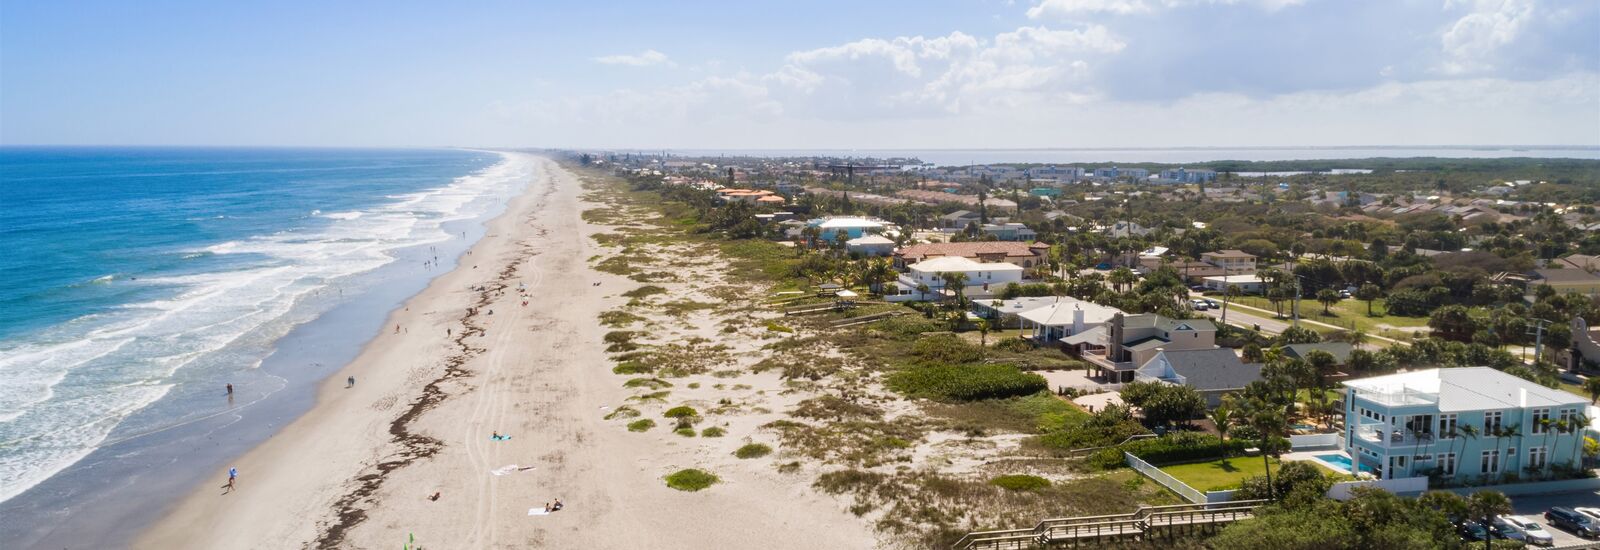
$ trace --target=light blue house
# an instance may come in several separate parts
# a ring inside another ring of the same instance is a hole
[[[1345,382],[1345,452],[1383,479],[1435,475],[1453,481],[1483,483],[1535,479],[1549,476],[1557,470],[1581,464],[1581,446],[1589,421],[1584,414],[1588,401],[1583,397],[1548,388],[1488,367],[1468,367],[1424,370]]]
[[[847,239],[854,239],[873,234],[883,234],[890,231],[894,226],[886,221],[874,218],[847,216],[828,217],[810,220],[807,225],[819,228],[819,238],[826,242],[833,242],[838,234],[845,234]]]

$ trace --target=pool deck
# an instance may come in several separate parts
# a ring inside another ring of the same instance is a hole
[[[1317,455],[1334,454],[1345,454],[1341,451],[1323,449],[1325,450],[1293,452],[1283,454],[1279,457],[1281,461],[1308,461],[1320,467],[1336,473],[1342,474],[1353,475],[1349,471],[1323,461],[1316,458]]]

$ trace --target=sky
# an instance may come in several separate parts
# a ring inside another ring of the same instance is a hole
[[[47,2],[0,0],[0,145],[487,146],[724,149],[1189,147],[1384,145],[1600,145],[1600,2],[1583,0],[976,0],[573,2],[213,2],[155,0]]]

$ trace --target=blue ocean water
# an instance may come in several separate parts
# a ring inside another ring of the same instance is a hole
[[[129,426],[128,417],[169,394],[221,380],[234,381],[258,394],[274,385],[254,371],[279,337],[359,289],[359,275],[395,261],[396,251],[448,240],[445,222],[476,217],[527,176],[528,167],[491,152],[448,150],[374,150],[183,148],[60,148],[0,147],[0,389],[0,502],[16,495],[103,445],[219,412],[199,406]]]

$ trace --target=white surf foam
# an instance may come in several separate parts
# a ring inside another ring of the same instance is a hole
[[[399,249],[451,239],[442,223],[482,215],[493,203],[479,199],[511,189],[531,176],[535,164],[531,156],[506,154],[498,164],[439,187],[395,197],[392,202],[364,210],[321,215],[332,222],[317,230],[287,231],[208,246],[189,254],[254,254],[261,260],[232,271],[140,279],[137,284],[173,287],[177,292],[166,299],[135,303],[67,322],[31,336],[27,342],[0,342],[0,424],[0,502],[13,497],[88,455],[128,416],[165,396],[189,369],[256,367],[271,343],[307,317],[292,313],[305,297],[326,293],[342,279],[394,262]]]

